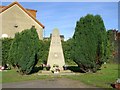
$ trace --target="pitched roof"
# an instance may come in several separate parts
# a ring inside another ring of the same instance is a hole
[[[37,12],[37,10],[31,9],[26,8],[26,10],[28,10],[29,12],[29,10]],[[1,10],[7,7],[8,6],[2,6],[0,5]]]
[[[31,15],[33,14],[31,14],[24,8],[17,2],[14,2],[9,5],[7,6],[1,6],[0,7],[2,7],[2,10],[0,10],[0,13],[4,12],[6,10],[16,4],[25,12],[34,20],[43,28],[45,28],[45,26],[40,23],[34,16]]]
[[[5,6],[0,6],[0,8],[3,8],[7,6]]]

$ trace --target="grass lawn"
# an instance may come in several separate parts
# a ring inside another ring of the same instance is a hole
[[[79,75],[70,75],[62,76],[60,77],[72,79],[74,80],[77,80],[86,84],[95,86],[104,88],[108,88],[112,87],[110,85],[110,83],[114,83],[118,77],[118,65],[116,64],[106,64],[106,68],[104,68],[104,66],[100,69],[102,70],[99,70],[95,73],[79,73]],[[46,79],[53,78],[53,76],[45,75],[38,75],[37,73],[29,75],[21,75],[18,73],[17,73],[15,69],[10,70],[1,72],[0,73],[0,77],[2,73],[2,83],[15,82],[25,81],[32,80],[37,80]]]
[[[33,80],[38,80],[50,78],[50,76],[43,75],[45,76],[41,75],[43,76],[35,74],[27,75],[21,75],[18,73],[17,73],[15,69],[11,69],[13,70],[9,70],[1,72],[0,73],[1,75],[2,73],[2,83],[16,82],[24,81]],[[1,81],[1,80],[0,79],[0,81]]]
[[[104,66],[100,68],[102,69],[96,72],[98,73],[81,73],[80,75],[76,75],[72,76],[74,75],[70,76],[71,75],[67,76],[64,77],[69,78],[74,80],[78,80],[86,84],[87,84],[99,87],[106,88],[111,88],[110,83],[114,83],[118,77],[118,64],[106,64],[106,68],[104,68]]]

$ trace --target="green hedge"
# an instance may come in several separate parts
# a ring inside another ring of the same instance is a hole
[[[114,30],[108,30],[107,33],[107,44],[108,42],[107,51],[108,51],[107,54],[108,62],[113,63],[113,62],[117,62],[117,60],[115,60],[115,56],[116,58],[117,56],[118,45],[117,40],[115,40],[116,31]]]
[[[2,43],[2,66],[4,66],[8,63],[9,59],[8,58],[9,52],[11,45],[11,44],[13,40],[12,38],[2,38],[4,39],[0,39],[0,40]]]
[[[42,63],[46,64],[47,62],[49,52],[50,44],[50,40],[40,40],[40,45],[38,55],[39,59],[39,63],[44,64]]]
[[[71,38],[66,41],[62,41],[62,46],[65,60],[65,63],[69,65],[75,65],[75,63],[72,58],[71,54],[73,50],[72,49],[73,39]]]

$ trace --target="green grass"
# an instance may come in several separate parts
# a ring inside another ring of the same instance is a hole
[[[110,83],[114,83],[118,77],[118,65],[116,64],[106,64],[106,68],[104,68],[104,66],[100,69],[102,70],[99,70],[95,73],[80,73],[79,75],[75,75],[61,76],[61,77],[65,78],[74,79],[72,80],[77,80],[86,84],[99,87],[106,88],[110,88],[110,86],[111,88]],[[2,83],[17,82],[32,80],[36,80],[47,79],[54,78],[54,76],[42,75],[38,75],[38,73],[33,74],[29,75],[21,75],[18,73],[17,73],[15,69],[10,70],[1,72],[0,71],[0,76],[2,76]],[[59,77],[55,77],[58,78],[59,78]],[[0,80],[1,82],[1,77]]]
[[[78,80],[86,84],[95,86],[105,88],[110,88],[110,86],[111,88],[110,83],[114,83],[118,77],[118,65],[116,64],[106,64],[106,68],[104,68],[104,66],[100,69],[102,70],[100,70],[95,73],[81,73],[80,75],[64,76],[67,78],[75,80]]]
[[[45,76],[41,75],[43,76],[37,74],[25,75],[21,75],[18,73],[17,73],[15,69],[11,69],[13,70],[9,70],[1,72],[0,71],[0,75],[2,72],[2,83],[16,82],[24,81],[33,80],[38,80],[50,78],[50,76],[43,75]]]

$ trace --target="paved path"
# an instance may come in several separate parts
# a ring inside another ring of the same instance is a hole
[[[38,80],[31,81],[27,81],[14,83],[5,83],[2,85],[4,89],[5,88],[96,88],[88,85],[86,85],[78,81],[74,80],[72,80],[64,78],[54,78],[52,79]]]

